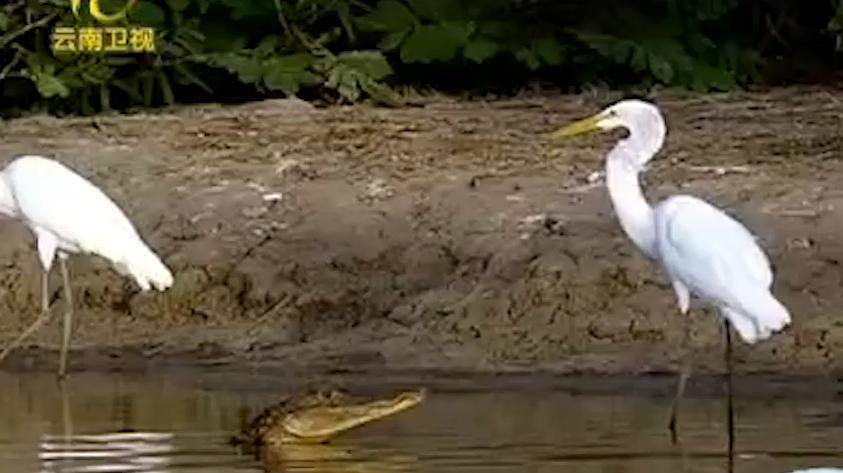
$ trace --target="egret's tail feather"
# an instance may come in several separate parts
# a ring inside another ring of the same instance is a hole
[[[758,291],[754,297],[750,297],[748,292],[741,293],[745,298],[738,308],[723,308],[723,314],[735,328],[738,333],[745,342],[751,344],[768,338],[787,327],[791,321],[789,312],[769,291]]]
[[[157,290],[162,291],[170,287],[173,283],[174,278],[170,270],[152,250],[148,248],[145,244],[141,244],[124,263],[122,270],[129,273],[143,291],[153,288]]]

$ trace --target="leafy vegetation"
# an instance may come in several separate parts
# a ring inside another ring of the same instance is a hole
[[[597,83],[613,87],[662,85],[700,90],[727,90],[752,84],[835,78],[839,52],[843,49],[843,2],[806,6],[784,0],[667,0],[575,2],[560,0],[138,0],[116,24],[153,26],[158,34],[157,51],[131,54],[51,52],[51,31],[57,27],[97,25],[86,0],[81,1],[80,18],[72,13],[70,0],[19,0],[4,3],[0,10],[0,107],[9,113],[42,105],[57,113],[83,113],[202,100],[231,101],[290,94],[331,103],[354,102],[366,98],[392,105],[402,102],[394,86],[410,84],[479,91],[493,87],[517,88],[532,81],[547,81],[571,89]],[[104,13],[120,12],[128,0],[99,0]]]

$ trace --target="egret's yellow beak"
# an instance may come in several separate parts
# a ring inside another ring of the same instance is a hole
[[[573,122],[553,132],[550,136],[550,140],[558,140],[572,136],[590,132],[601,128],[599,125],[603,118],[602,114],[598,114],[590,117]]]

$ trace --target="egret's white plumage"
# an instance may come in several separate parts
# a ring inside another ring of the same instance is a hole
[[[814,467],[810,468],[795,470],[789,473],[843,473],[843,469],[836,468],[830,467]]]
[[[133,279],[143,291],[151,289],[165,290],[173,284],[173,275],[160,259],[143,241],[130,221],[114,202],[89,181],[57,161],[43,157],[30,155],[16,158],[0,172],[0,212],[20,220],[30,228],[36,237],[38,252],[44,271],[42,298],[42,317],[16,341],[0,355],[0,361],[28,335],[44,322],[49,313],[47,303],[47,276],[57,254],[62,267],[68,310],[65,320],[65,338],[62,349],[59,372],[64,375],[72,309],[67,273],[64,261],[68,253],[85,253],[98,255],[110,261],[118,273]]]
[[[731,323],[744,341],[751,344],[770,337],[774,333],[783,329],[790,321],[788,310],[770,293],[773,277],[768,260],[750,233],[735,220],[703,200],[688,196],[680,195],[667,198],[654,209],[656,232],[657,255],[673,283],[681,311],[684,315],[689,309],[689,292],[720,308],[722,316]]]
[[[733,325],[743,340],[750,344],[768,338],[791,323],[788,311],[771,293],[773,277],[768,260],[750,232],[736,220],[702,199],[686,195],[671,196],[653,207],[646,202],[638,177],[649,161],[662,147],[666,133],[664,119],[655,105],[639,100],[624,100],[611,106],[594,116],[571,124],[553,134],[557,138],[599,129],[627,128],[629,135],[619,141],[608,154],[605,161],[607,186],[615,212],[625,233],[650,258],[661,263],[671,280],[682,316],[689,310],[691,292],[703,300],[718,307],[724,319]],[[677,397],[681,394],[689,369],[688,365],[681,376]],[[671,426],[676,419],[673,411]]]

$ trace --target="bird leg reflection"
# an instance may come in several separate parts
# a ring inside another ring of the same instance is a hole
[[[671,440],[673,444],[677,444],[677,420],[679,404],[684,392],[687,381],[690,376],[692,369],[692,357],[690,330],[690,326],[691,320],[687,317],[683,317],[683,342],[682,367],[678,380],[674,399],[669,410],[669,423],[668,427],[671,434]]]
[[[66,445],[70,452],[70,442],[73,435],[72,417],[71,417],[69,388],[66,381],[63,379],[57,379],[58,390],[61,398],[63,431]]]
[[[48,288],[49,274],[48,270],[42,273],[42,306],[41,313],[37,319],[16,339],[7,346],[0,354],[0,363],[4,359],[28,337],[41,327],[44,323],[48,321],[50,317],[49,296]]]
[[[59,260],[63,281],[65,301],[66,307],[64,315],[63,324],[62,345],[60,355],[58,377],[63,378],[66,374],[66,369],[69,345],[71,336],[73,313],[73,307],[72,292],[70,287],[69,274],[66,263],[66,256],[59,253]]]
[[[59,377],[56,381],[61,403],[64,451],[68,453],[73,451],[73,427],[70,403],[70,398],[69,387],[66,380]],[[68,471],[72,470],[71,462],[73,462],[73,458],[62,458],[57,462],[58,470],[63,472],[66,468]]]

